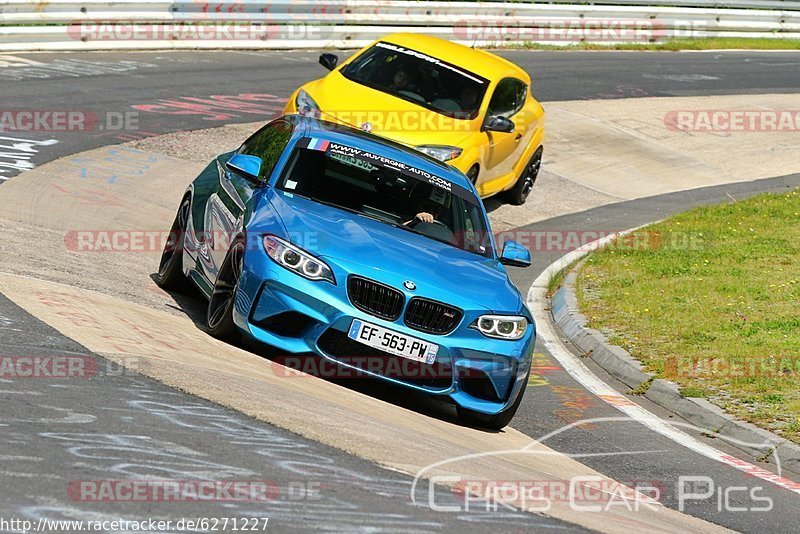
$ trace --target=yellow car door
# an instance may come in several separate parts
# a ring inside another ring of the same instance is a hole
[[[485,160],[485,170],[480,181],[479,188],[481,194],[490,194],[505,189],[516,180],[515,166],[530,141],[530,120],[525,113],[520,113],[525,104],[527,93],[527,85],[517,78],[509,77],[501,80],[496,86],[491,98],[486,115],[487,122],[493,116],[504,117],[514,122],[515,127],[512,132],[487,131],[483,133],[488,137],[488,145]]]

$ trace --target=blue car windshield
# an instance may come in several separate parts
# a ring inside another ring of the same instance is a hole
[[[459,119],[473,119],[478,115],[480,104],[486,92],[489,80],[464,69],[423,53],[390,43],[378,42],[346,66],[340,73],[350,80],[421,106],[441,114]]]
[[[489,258],[493,257],[490,234],[483,211],[479,205],[480,201],[471,191],[421,170],[373,153],[317,139],[300,139],[277,184],[277,189],[388,224],[400,229],[419,234],[463,250]]]

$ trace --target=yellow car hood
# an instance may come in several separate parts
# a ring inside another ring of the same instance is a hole
[[[368,122],[373,133],[410,146],[429,145],[439,145],[458,146],[472,134],[473,121],[452,119],[400,98],[395,97],[349,80],[337,71],[322,79],[308,84],[303,88],[320,107],[323,119],[342,123],[360,129]]]

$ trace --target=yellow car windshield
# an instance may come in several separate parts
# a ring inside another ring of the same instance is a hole
[[[350,80],[421,106],[444,115],[461,119],[472,119],[476,117],[488,85],[488,80],[471,72],[423,53],[390,43],[378,42],[350,63],[340,72]]]

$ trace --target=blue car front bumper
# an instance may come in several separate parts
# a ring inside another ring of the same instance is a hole
[[[407,326],[401,317],[392,322],[356,309],[348,297],[346,280],[351,274],[371,278],[376,274],[355,264],[334,260],[328,261],[336,276],[337,284],[308,280],[276,264],[263,251],[247,250],[234,311],[234,321],[242,330],[255,339],[286,352],[300,355],[314,353],[335,364],[336,368],[353,370],[359,376],[368,375],[400,385],[433,394],[447,396],[460,406],[489,415],[497,414],[512,404],[527,381],[535,337],[535,326],[531,324],[522,340],[513,341],[488,338],[469,325],[480,315],[491,310],[465,310],[459,325],[448,335],[429,334]],[[440,346],[435,363],[428,365],[393,356],[350,339],[348,334],[354,318]],[[419,294],[406,294],[406,302]],[[400,289],[396,283],[391,286]]]

